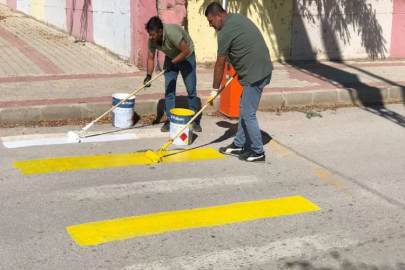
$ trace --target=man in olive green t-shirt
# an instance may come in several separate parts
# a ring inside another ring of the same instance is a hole
[[[179,71],[181,72],[188,94],[188,101],[189,109],[197,113],[196,73],[196,64],[193,41],[187,32],[181,26],[174,24],[164,24],[159,17],[155,16],[149,20],[145,27],[149,35],[148,46],[147,76],[144,81],[144,84],[151,80],[151,75],[154,68],[154,62],[156,50],[159,50],[166,54],[163,69],[167,71],[164,73],[165,80],[165,107],[167,119],[161,129],[162,132],[168,132],[170,129],[170,110],[175,107],[176,83]],[[198,132],[202,131],[199,117],[193,122],[193,130]]]
[[[227,13],[218,2],[213,2],[206,8],[205,15],[209,23],[214,29],[218,31],[218,44],[217,59],[214,70],[213,90],[207,103],[211,103],[214,97],[218,95],[227,57],[234,68],[239,77],[239,81],[243,87],[243,90],[240,102],[240,113],[238,129],[233,143],[225,147],[221,147],[219,151],[225,154],[238,155],[240,160],[251,162],[265,162],[265,155],[261,133],[256,116],[256,113],[264,87],[270,83],[273,67],[268,48],[261,33],[255,24],[245,16],[240,14]],[[248,134],[251,141],[251,150],[245,151],[246,135]]]

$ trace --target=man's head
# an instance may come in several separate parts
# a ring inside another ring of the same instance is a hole
[[[150,39],[156,42],[164,40],[163,39],[163,24],[161,20],[158,16],[153,16],[155,17],[150,18],[150,20],[146,23],[145,28],[149,35]]]
[[[210,26],[214,28],[215,30],[220,31],[222,27],[222,22],[225,18],[227,15],[226,11],[223,8],[219,3],[215,2],[209,4],[207,8],[206,7],[205,16],[206,16]]]

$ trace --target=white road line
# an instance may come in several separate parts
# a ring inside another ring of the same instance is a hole
[[[287,239],[273,242],[268,245],[259,247],[250,247],[238,248],[214,252],[201,255],[187,256],[180,257],[168,260],[163,260],[146,263],[137,264],[125,267],[121,270],[136,270],[140,269],[145,270],[175,270],[213,269],[228,270],[244,269],[248,264],[253,269],[257,266],[271,263],[275,263],[282,258],[290,258],[306,254],[312,254],[316,252],[326,252],[333,249],[343,248],[357,244],[357,241],[341,238],[337,236],[327,235],[312,235],[310,236],[301,237]]]
[[[165,137],[169,138],[167,133],[163,133],[158,129],[144,128],[146,129],[138,128],[140,129],[124,130],[126,131],[117,130],[109,131],[89,132],[84,135],[86,136],[82,138],[80,143],[97,142],[113,141],[128,140],[143,139],[148,138],[160,138]],[[67,133],[56,133],[54,134],[39,134],[25,135],[2,137],[0,138],[4,146],[8,148],[17,148],[33,146],[49,145],[70,144],[74,144],[78,143],[68,138]]]
[[[238,176],[236,177],[203,178],[194,178],[174,180],[167,180],[144,182],[137,182],[129,184],[110,185],[106,185],[80,189],[70,192],[59,193],[59,197],[67,197],[74,200],[91,199],[104,199],[126,197],[133,194],[154,193],[168,193],[180,190],[195,190],[221,186],[225,186],[256,183],[260,181],[256,176]]]

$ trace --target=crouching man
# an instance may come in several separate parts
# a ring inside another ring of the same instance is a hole
[[[175,24],[163,24],[159,17],[155,16],[148,21],[145,27],[149,35],[148,46],[147,76],[144,81],[144,84],[151,80],[152,73],[154,69],[154,62],[156,49],[165,53],[164,67],[162,68],[166,71],[164,75],[165,79],[165,108],[167,119],[161,129],[162,132],[169,132],[170,128],[170,110],[175,107],[176,85],[178,75],[180,71],[186,87],[188,95],[188,101],[189,109],[197,113],[196,70],[196,62],[194,50],[194,45],[192,40],[188,33],[181,27]],[[197,132],[202,132],[199,117],[193,122],[193,130]]]

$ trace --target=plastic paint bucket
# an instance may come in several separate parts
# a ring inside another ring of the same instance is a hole
[[[114,127],[121,128],[128,128],[133,126],[134,124],[134,112],[135,96],[131,96],[131,97],[126,100],[126,101],[122,103],[116,108],[112,111],[112,124]],[[112,106],[116,105],[128,96],[130,94],[122,93],[116,93],[112,95]]]
[[[179,108],[175,108],[170,111],[170,139],[174,137],[192,118],[196,114],[192,110]],[[185,128],[183,132],[173,141],[173,144],[183,146],[192,144],[193,134],[193,126],[191,123],[190,127]]]

